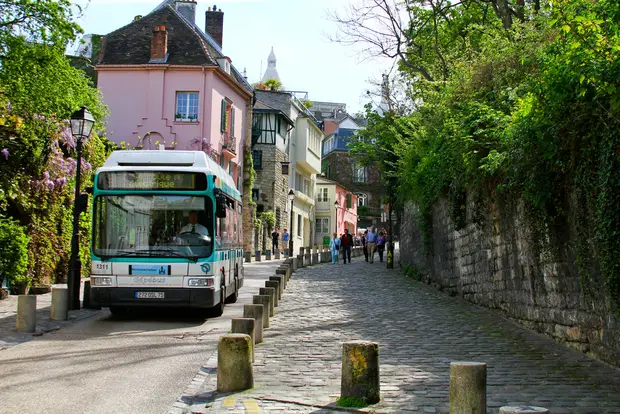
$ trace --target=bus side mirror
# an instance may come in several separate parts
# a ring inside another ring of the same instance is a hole
[[[90,194],[92,195],[94,190],[94,187],[93,186],[89,186],[84,189],[85,193]]]
[[[217,195],[216,195],[215,199],[216,205],[216,209],[215,214],[217,218],[225,218],[227,215],[226,211],[227,209],[226,201],[225,197]]]
[[[78,212],[81,213],[86,211],[88,207],[88,194],[84,193],[80,193],[78,197],[77,202],[75,207]]]

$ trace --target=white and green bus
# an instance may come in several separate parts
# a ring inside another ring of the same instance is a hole
[[[115,151],[95,174],[93,194],[91,301],[110,310],[114,314],[121,314],[133,307],[183,307],[209,310],[212,316],[222,315],[225,303],[234,303],[243,284],[242,214],[241,195],[235,185],[233,177],[202,151]]]

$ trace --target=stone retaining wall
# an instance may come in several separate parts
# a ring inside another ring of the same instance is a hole
[[[601,281],[593,281],[594,287],[585,292],[576,268],[571,239],[575,239],[574,232],[567,228],[561,229],[562,234],[548,234],[548,240],[561,240],[561,247],[554,253],[538,253],[523,211],[523,203],[498,203],[487,200],[475,206],[468,198],[466,225],[457,231],[450,214],[450,207],[447,199],[441,199],[432,208],[432,236],[425,242],[422,230],[419,209],[411,203],[405,207],[401,228],[401,260],[408,273],[451,294],[483,306],[502,311],[505,315],[527,327],[550,336],[559,342],[616,365],[620,365],[620,318]]]

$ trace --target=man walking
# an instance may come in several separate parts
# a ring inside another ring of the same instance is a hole
[[[287,256],[290,256],[290,254],[288,254],[289,243],[289,232],[288,234],[286,227],[284,230],[283,228],[282,235],[283,249],[286,254],[287,252]]]
[[[272,233],[271,235],[272,237],[272,254],[276,255],[275,254],[277,250],[279,253],[279,248],[278,244],[279,240],[279,235],[277,227],[276,227]]]
[[[367,235],[366,236],[366,245],[368,252],[369,257],[369,261],[371,264],[374,263],[374,254],[377,248],[377,242],[378,236],[376,231],[374,225],[372,225],[369,230]]]
[[[341,247],[343,258],[343,263],[346,264],[347,262],[347,256],[348,258],[349,263],[351,263],[351,249],[353,245],[353,238],[348,229],[345,229],[343,234],[341,238]]]

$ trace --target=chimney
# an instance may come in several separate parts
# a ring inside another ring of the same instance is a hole
[[[195,24],[196,7],[197,3],[192,0],[177,0],[175,3],[175,10],[181,15],[188,21],[193,24]]]
[[[223,33],[223,23],[224,15],[221,9],[218,10],[215,4],[212,9],[210,6],[208,10],[205,14],[206,18],[205,21],[205,32],[213,38],[220,48],[222,47]]]
[[[150,62],[161,63],[165,62],[167,55],[167,46],[168,34],[165,26],[155,26],[152,36],[151,43],[151,47]]]

